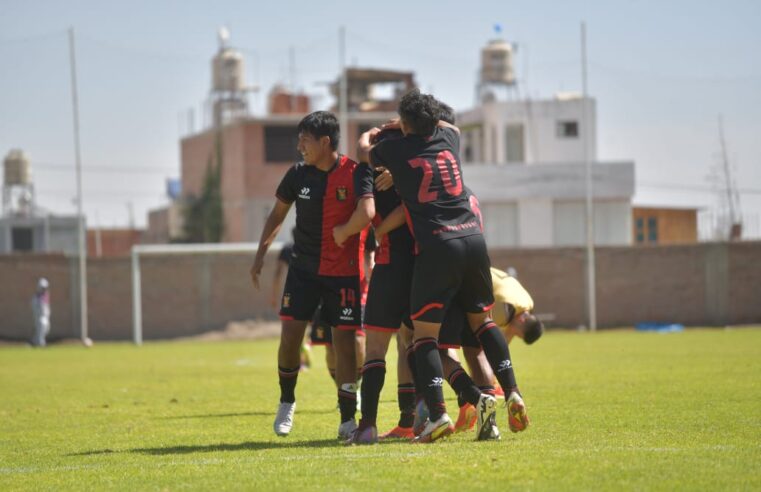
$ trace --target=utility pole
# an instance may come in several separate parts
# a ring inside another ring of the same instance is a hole
[[[339,153],[346,155],[348,151],[348,143],[347,139],[348,135],[348,84],[346,70],[346,58],[345,45],[346,41],[345,26],[339,27],[339,57],[340,75],[338,103],[339,101],[339,121],[341,136],[339,143]]]
[[[592,165],[589,154],[590,126],[588,120],[587,62],[586,43],[586,24],[582,21],[581,26],[582,93],[582,126],[581,130],[585,170],[586,214],[586,247],[587,281],[588,321],[589,329],[594,333],[597,328],[596,303],[596,280],[595,261],[594,228],[593,184],[592,175]]]
[[[74,28],[70,27],[68,32],[69,42],[72,105],[73,109],[73,126],[75,157],[77,189],[78,240],[80,303],[80,337],[83,344],[88,346],[92,343],[88,336],[87,271],[86,263],[87,257],[85,222],[83,208],[82,178],[79,124],[79,115],[75,49]]]

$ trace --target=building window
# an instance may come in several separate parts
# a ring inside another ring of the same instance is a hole
[[[658,243],[658,236],[657,217],[648,217],[648,242],[653,243]]]
[[[510,124],[506,126],[506,162],[511,163],[516,163],[525,162],[524,141],[524,126],[521,124]]]
[[[635,222],[636,226],[636,232],[635,230],[636,239],[636,243],[640,244],[644,243],[645,238],[644,227],[644,220],[642,217],[638,217]]]
[[[557,134],[558,138],[578,138],[579,134],[579,126],[577,121],[557,121]]]
[[[33,230],[29,227],[13,227],[11,231],[12,251],[33,251]]]
[[[290,163],[300,160],[301,156],[297,150],[298,140],[298,131],[296,126],[264,126],[265,152],[265,163]]]

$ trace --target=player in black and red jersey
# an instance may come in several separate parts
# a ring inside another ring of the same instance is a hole
[[[413,274],[410,303],[415,332],[415,363],[431,418],[417,442],[432,442],[451,433],[453,429],[452,421],[446,413],[442,390],[443,378],[437,339],[442,320],[451,303],[456,302],[467,314],[470,326],[476,334],[501,384],[519,395],[506,341],[487,314],[493,303],[489,258],[478,221],[463,190],[462,172],[459,161],[459,129],[440,120],[439,104],[433,97],[413,90],[400,100],[398,126],[405,135],[402,139],[372,143],[381,130],[376,128],[364,133],[359,141],[360,151],[368,153],[371,164],[386,166],[394,177],[395,186],[404,204],[408,222],[419,248]],[[479,402],[479,418],[492,418],[496,408],[496,399],[484,394]],[[520,417],[526,420],[525,407],[521,400]]]
[[[378,441],[376,421],[380,393],[384,383],[386,368],[385,358],[391,338],[400,328],[403,322],[409,323],[409,309],[410,289],[414,260],[413,252],[414,242],[408,228],[400,227],[382,237],[375,256],[375,265],[370,283],[363,325],[367,334],[366,347],[366,361],[362,370],[361,404],[362,416],[358,428],[347,443],[370,444]],[[401,201],[394,188],[383,191],[376,189],[374,193],[375,215],[373,222],[376,226],[400,205]],[[347,235],[355,233],[362,224],[358,221],[354,227],[351,223],[336,228],[333,233],[339,245]],[[375,137],[377,141],[389,138],[401,138],[402,134],[397,130],[389,130]],[[378,168],[374,175],[377,180],[385,170]],[[408,427],[413,426],[410,421]]]
[[[362,189],[363,173],[369,173],[369,169],[338,153],[339,129],[337,118],[329,112],[319,111],[306,116],[298,125],[299,137],[298,148],[304,159],[290,168],[277,188],[275,204],[263,228],[258,250],[250,273],[255,287],[259,289],[259,277],[267,250],[277,234],[292,204],[296,202],[296,227],[293,254],[285,284],[280,311],[282,326],[278,359],[279,378],[281,391],[280,403],[274,424],[276,435],[288,435],[292,429],[295,406],[295,389],[299,367],[299,349],[307,324],[321,301],[325,315],[333,329],[333,345],[336,352],[336,374],[341,420],[338,437],[345,438],[355,429],[356,387],[355,332],[361,325],[360,290],[363,262],[362,239],[358,233],[347,239],[341,247],[335,243],[332,233],[334,227],[347,221],[357,208],[365,214],[368,224],[372,217],[372,187]]]

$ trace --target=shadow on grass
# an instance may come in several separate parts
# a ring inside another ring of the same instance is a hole
[[[256,451],[272,449],[340,447],[344,445],[337,439],[325,439],[323,440],[293,441],[284,441],[280,442],[274,441],[249,441],[238,443],[223,443],[203,445],[185,445],[162,447],[135,448],[119,451],[109,449],[95,450],[69,454],[66,456],[85,456],[124,453],[155,455],[171,455],[226,451]]]
[[[254,411],[250,412],[226,413],[208,414],[188,415],[155,417],[156,419],[161,420],[190,419],[201,418],[217,418],[232,417],[255,416],[275,416],[276,411]],[[306,409],[308,410],[298,410],[297,414],[326,414],[337,413],[337,409],[328,409],[312,410]]]

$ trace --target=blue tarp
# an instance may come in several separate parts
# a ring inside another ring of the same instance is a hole
[[[638,331],[644,331],[662,333],[669,333],[680,332],[684,330],[684,325],[675,323],[642,322],[635,325],[635,329]]]

